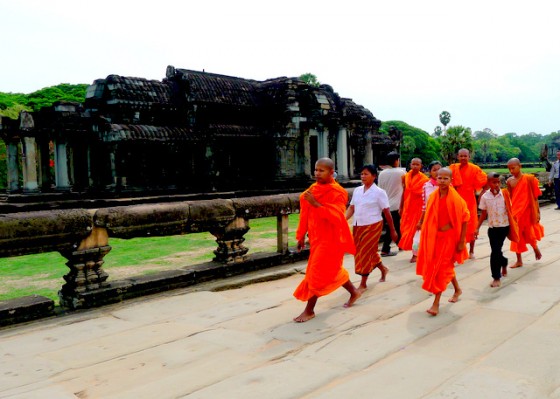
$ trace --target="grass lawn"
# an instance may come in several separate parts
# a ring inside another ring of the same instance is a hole
[[[109,275],[109,281],[122,279],[128,277],[153,273],[164,270],[211,261],[214,256],[213,252],[217,247],[216,238],[207,232],[173,236],[137,238],[126,240],[111,237],[109,244],[113,248],[105,257],[104,269]],[[57,292],[64,283],[63,276],[69,272],[69,268],[64,264],[68,261],[57,252],[6,258],[0,258],[0,301],[35,294],[58,300]],[[245,236],[244,245],[249,248],[249,254],[260,252],[275,252],[277,244],[276,217],[249,220],[250,230]],[[290,245],[295,246],[295,232],[300,214],[294,214],[289,216]]]
[[[525,173],[532,173],[545,172],[545,168],[543,167],[529,167],[525,168],[522,168],[522,172]],[[487,169],[482,169],[486,172],[496,172],[502,174],[509,174],[509,170],[506,168],[491,168]]]

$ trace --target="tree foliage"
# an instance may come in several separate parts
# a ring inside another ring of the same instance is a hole
[[[29,94],[15,93],[8,93],[0,92],[0,115],[6,116],[12,118],[17,118],[21,110],[36,111],[45,106],[49,106],[58,101],[66,101],[83,103],[85,99],[85,95],[88,84],[70,84],[64,83],[58,85],[41,89]]]
[[[401,131],[403,135],[403,143],[401,147],[401,158],[403,165],[408,164],[412,158],[416,157],[421,158],[424,164],[427,164],[433,160],[441,160],[439,143],[424,130],[414,127],[402,121],[384,121],[380,128],[380,132],[387,134],[391,126],[393,126]]]
[[[456,162],[457,153],[460,149],[464,148],[468,149],[472,154],[473,150],[473,142],[471,129],[460,125],[452,126],[447,129],[444,134],[439,137],[439,141],[441,146],[441,154],[445,162],[449,165]]]
[[[320,82],[318,80],[317,76],[311,73],[305,73],[301,75],[300,74],[299,79],[303,81],[311,86],[315,86],[316,87],[320,86]]]

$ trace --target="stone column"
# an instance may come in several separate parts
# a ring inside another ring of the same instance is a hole
[[[337,141],[337,148],[336,165],[337,169],[338,179],[344,178],[348,178],[348,153],[347,136],[347,132],[346,128],[342,127],[338,130]]]
[[[365,157],[364,162],[368,164],[372,164],[373,162],[373,154],[372,141],[372,137],[371,132],[368,132],[367,136],[366,136]]]
[[[70,183],[68,171],[67,143],[60,140],[56,140],[55,143],[55,149],[54,153],[55,157],[55,177],[56,189],[64,191],[70,190]]]
[[[19,182],[18,159],[18,146],[17,142],[10,142],[5,143],[7,144],[7,181],[8,191],[13,193],[19,191]]]
[[[277,252],[284,254],[288,253],[288,249],[289,247],[288,243],[289,235],[289,214],[283,214],[278,216],[277,217]]]
[[[22,169],[23,175],[23,191],[26,193],[38,192],[37,169],[37,152],[35,138],[33,137],[24,137],[22,145],[22,161],[23,165]]]
[[[38,156],[39,172],[38,181],[40,185],[41,191],[49,191],[51,184],[50,175],[51,177],[50,166],[49,145],[49,141],[40,141],[38,144]]]
[[[322,130],[318,132],[318,158],[329,157],[328,144],[328,131]]]

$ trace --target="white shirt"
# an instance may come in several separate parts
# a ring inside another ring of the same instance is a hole
[[[395,211],[399,210],[403,192],[403,177],[406,173],[405,168],[395,168],[389,167],[381,171],[378,176],[378,186],[385,191],[389,199],[390,211]]]
[[[424,185],[423,188],[423,203],[422,210],[425,210],[426,208],[427,203],[430,196],[437,188],[438,187],[437,183],[437,181],[435,185],[430,178]]]
[[[505,199],[501,190],[499,192],[497,195],[492,194],[490,190],[487,190],[481,197],[479,203],[479,209],[487,211],[488,219],[488,227],[502,227],[509,226],[509,222],[505,203]]]
[[[386,192],[380,188],[374,183],[365,193],[363,185],[354,189],[354,190],[350,204],[354,206],[353,220],[352,225],[357,226],[364,226],[376,223],[382,220],[382,210],[389,207],[389,201]]]

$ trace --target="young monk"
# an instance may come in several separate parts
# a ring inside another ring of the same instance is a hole
[[[508,259],[503,255],[502,248],[503,244],[510,231],[510,226],[508,213],[511,212],[510,198],[506,189],[502,190],[500,186],[500,174],[493,172],[487,174],[489,189],[481,196],[478,208],[482,210],[475,233],[475,240],[479,235],[479,231],[484,221],[488,216],[488,236],[491,248],[490,263],[491,273],[493,280],[489,287],[500,287],[501,283],[501,278],[507,275],[507,271]]]
[[[422,207],[423,203],[422,194],[424,185],[429,179],[425,174],[421,172],[422,168],[422,160],[419,158],[412,158],[409,172],[405,175],[403,197],[399,211],[401,216],[401,237],[398,243],[399,248],[403,250],[412,250],[413,239],[415,234],[418,229],[418,223],[422,215]],[[414,252],[410,261],[412,263],[416,262],[417,257]]]
[[[429,198],[432,193],[436,190],[438,185],[437,180],[437,175],[439,170],[443,167],[440,161],[434,160],[428,165],[428,169],[430,176],[429,180],[425,183],[423,187],[422,198],[422,209],[421,216],[416,228],[418,232],[421,231],[422,226],[425,214],[426,206]],[[419,243],[419,239],[415,250],[413,245],[413,256],[417,256],[418,249]]]
[[[355,254],[355,248],[349,226],[345,216],[348,193],[334,179],[334,162],[329,158],[320,158],[315,165],[315,176],[316,182],[300,195],[300,219],[296,234],[298,250],[302,249],[305,244],[305,235],[308,234],[310,245],[310,253],[305,278],[296,289],[293,295],[301,301],[307,301],[304,311],[293,320],[297,322],[305,322],[315,317],[314,309],[319,296],[327,295],[342,286],[350,293],[350,297],[344,306],[349,308],[362,295],[350,281],[348,272],[343,268],[343,257],[345,253]]]
[[[467,204],[470,213],[470,217],[467,228],[467,234],[466,238],[470,245],[469,254],[470,259],[474,259],[474,248],[475,244],[474,233],[477,227],[478,223],[477,202],[475,193],[487,185],[486,175],[480,167],[469,162],[470,160],[470,154],[469,150],[463,148],[458,151],[458,163],[450,165],[453,175],[452,183],[454,187]]]
[[[465,245],[467,225],[470,215],[466,203],[451,185],[452,171],[447,168],[441,168],[438,172],[438,187],[430,197],[427,204],[421,235],[417,264],[417,273],[423,277],[423,283],[422,288],[434,294],[434,300],[432,305],[427,311],[430,315],[435,316],[439,313],[439,306],[442,293],[446,289],[449,282],[453,282],[455,292],[448,302],[456,302],[462,293],[455,276],[454,263],[462,264],[469,256]]]
[[[376,267],[381,271],[380,282],[384,282],[389,269],[382,262],[378,250],[381,233],[383,229],[383,215],[387,221],[393,242],[398,242],[398,237],[391,214],[388,196],[385,191],[379,188],[375,183],[377,172],[375,165],[364,165],[361,172],[361,180],[363,185],[355,189],[349,207],[346,212],[346,219],[353,217],[353,236],[356,247],[355,262],[355,273],[361,276],[361,282],[357,290],[363,293],[367,288],[367,281],[370,274]]]
[[[511,242],[510,249],[516,253],[517,259],[511,268],[523,267],[521,253],[528,251],[527,244],[531,245],[534,251],[536,260],[540,260],[542,256],[537,244],[544,235],[544,228],[540,223],[540,212],[538,198],[542,193],[539,187],[538,181],[534,176],[523,174],[520,161],[516,158],[513,158],[508,161],[507,166],[512,176],[506,180],[508,190],[511,195],[512,215],[518,225],[519,231],[519,237],[518,242]]]

